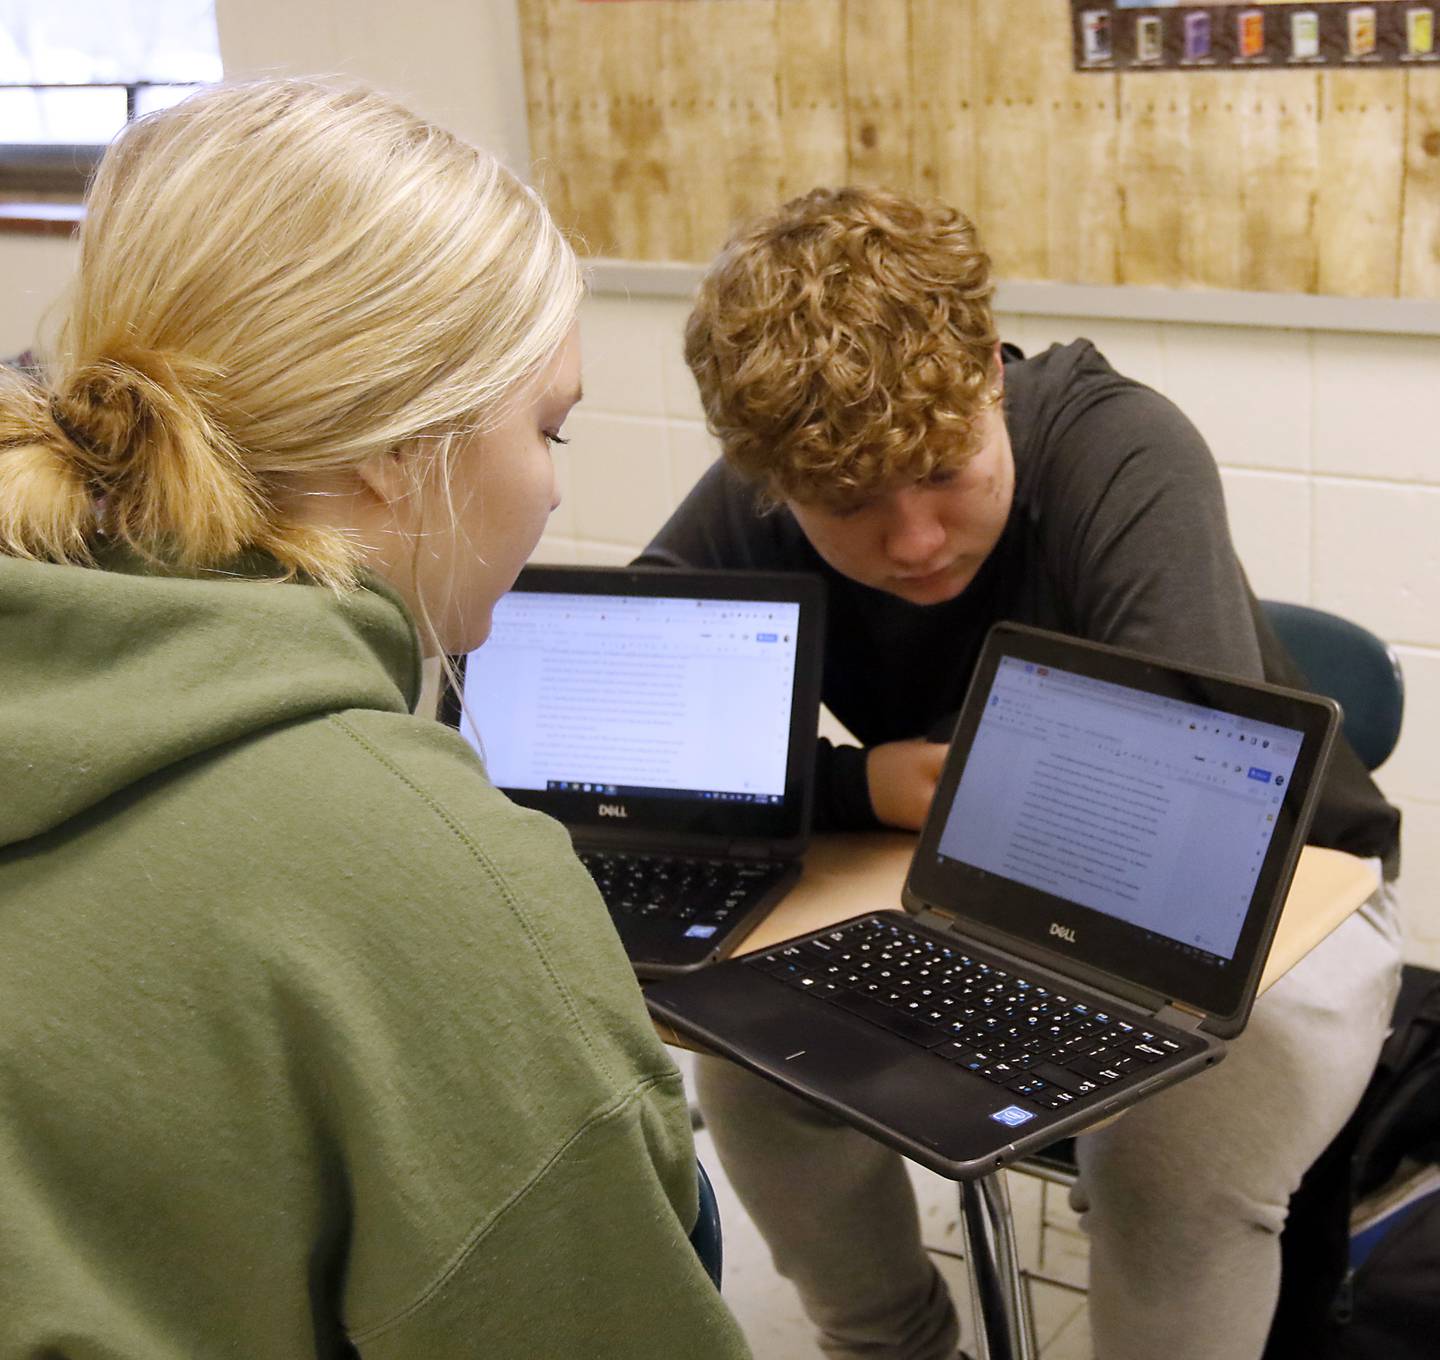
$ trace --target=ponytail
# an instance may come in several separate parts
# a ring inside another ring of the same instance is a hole
[[[63,378],[54,394],[20,378],[0,395],[0,547],[13,555],[56,561],[89,562],[98,536],[187,570],[224,562],[257,545],[277,555],[291,574],[318,569],[334,545],[308,542],[308,536],[276,523],[246,465],[209,409],[211,369],[183,356],[149,353],[117,344]]]
[[[0,368],[0,551],[13,556],[58,561],[88,561],[95,524],[94,502],[66,440],[50,417],[48,397],[31,380]]]
[[[135,548],[163,544],[177,564],[188,567],[233,556],[251,543],[265,522],[255,484],[229,439],[208,408],[214,369],[193,359],[114,345],[100,347],[98,355],[65,376],[52,404],[57,426],[72,435],[71,449],[100,505],[103,532]]]

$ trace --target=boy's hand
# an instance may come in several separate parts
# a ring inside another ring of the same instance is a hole
[[[869,749],[866,764],[867,780],[872,807],[879,820],[888,825],[917,831],[923,824],[935,792],[939,776],[948,748],[947,744],[917,739],[880,744]]]

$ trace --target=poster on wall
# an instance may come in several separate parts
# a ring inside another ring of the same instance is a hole
[[[1310,0],[1310,4],[1275,0],[1203,5],[1181,0],[1072,0],[1074,63],[1079,71],[1262,69],[1290,70],[1319,67],[1413,66],[1440,62],[1436,39],[1436,5],[1387,0],[1362,5],[1345,0]]]

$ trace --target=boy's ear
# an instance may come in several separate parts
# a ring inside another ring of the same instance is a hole
[[[413,491],[409,476],[403,465],[401,449],[390,449],[373,455],[357,465],[355,471],[363,486],[384,505],[393,506],[404,499]]]

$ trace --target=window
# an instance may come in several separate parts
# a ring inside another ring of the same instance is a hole
[[[0,0],[0,195],[79,194],[105,146],[127,120],[178,101],[198,85],[219,79],[222,75],[213,0]]]

